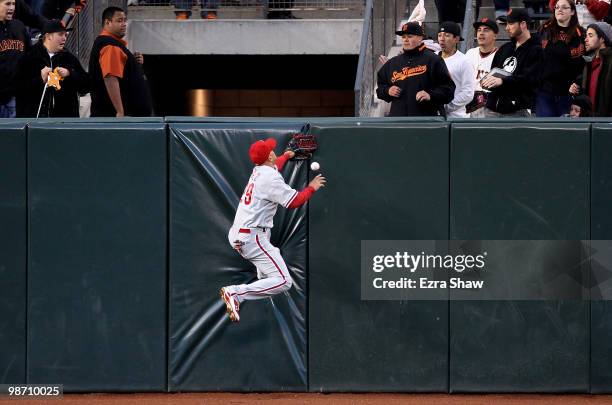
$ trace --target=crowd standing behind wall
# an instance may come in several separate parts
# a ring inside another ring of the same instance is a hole
[[[611,116],[612,58],[609,48],[612,37],[612,28],[609,23],[601,21],[589,25],[591,33],[586,35],[587,29],[579,24],[578,6],[589,7],[596,11],[595,18],[601,18],[611,10],[606,0],[602,0],[597,5],[595,0],[580,0],[578,5],[574,0],[551,0],[548,5],[554,14],[534,35],[530,31],[530,26],[533,22],[530,11],[524,8],[508,9],[504,14],[496,13],[498,22],[504,25],[510,41],[497,49],[495,45],[499,28],[497,23],[486,18],[474,23],[478,47],[467,51],[467,59],[473,70],[476,88],[471,90],[472,84],[461,75],[458,68],[451,63],[449,67],[450,74],[456,86],[454,100],[467,91],[473,92],[472,100],[465,107],[465,113],[469,113],[471,117],[572,117],[585,116],[578,113],[570,114],[570,109],[579,110],[583,107],[584,113],[596,116]],[[444,48],[451,46],[450,56],[457,55],[453,52],[452,43],[459,35],[454,22],[446,21],[440,24],[438,40],[443,49],[440,54],[449,65],[450,59]],[[377,93],[379,98],[393,104],[393,95],[385,93],[390,87],[385,77],[398,78],[405,67],[389,71],[389,67],[384,65],[379,72]],[[448,117],[461,116],[447,107],[444,114]],[[496,2],[496,9],[503,7],[503,2]],[[589,105],[583,97],[574,100],[582,95],[588,97]],[[404,115],[415,115],[412,110]],[[384,57],[380,60],[386,65],[387,61]]]

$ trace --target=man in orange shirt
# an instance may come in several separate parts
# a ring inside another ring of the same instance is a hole
[[[127,42],[122,39],[126,35],[127,19],[125,11],[117,7],[109,7],[103,11],[102,19],[104,27],[101,33],[94,42],[91,53],[89,65],[89,71],[92,81],[92,92],[91,117],[152,116],[152,103],[149,86],[142,68],[143,56],[137,52],[133,53],[128,50]]]

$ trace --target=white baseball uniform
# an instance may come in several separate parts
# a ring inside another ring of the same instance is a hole
[[[484,56],[481,53],[479,47],[469,49],[465,54],[476,72],[476,79],[477,83],[476,92],[482,92],[484,91],[480,84],[480,80],[490,73],[493,59],[497,50],[497,47],[490,53]],[[485,118],[485,109],[484,106],[470,113],[471,118]]]
[[[260,299],[289,290],[293,284],[287,267],[280,253],[279,249],[271,244],[269,239],[275,213],[279,203],[287,208],[299,193],[287,185],[276,167],[260,165],[254,168],[239,204],[233,224],[228,235],[228,239],[233,248],[236,241],[242,242],[241,255],[256,266],[258,280],[250,284],[233,285],[225,288],[239,303],[245,300],[253,300]]]

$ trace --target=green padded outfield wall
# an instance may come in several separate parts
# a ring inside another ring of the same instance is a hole
[[[591,303],[591,393],[612,393],[612,302],[608,301],[612,296],[612,255],[609,247],[602,256],[596,256],[598,263],[593,263],[594,280],[605,288],[607,300],[599,300],[594,297]],[[609,152],[612,151],[612,124],[592,124],[591,169],[591,240],[612,240],[612,165]]]
[[[167,137],[164,122],[137,123],[88,120],[76,123],[41,122],[30,125],[28,140],[28,200],[29,222],[28,287],[28,338],[27,383],[63,383],[65,391],[166,391],[166,349]]]
[[[8,384],[25,383],[26,347],[26,223],[26,127],[24,122],[0,123],[0,291],[0,384]]]
[[[311,124],[320,144],[315,159],[321,163],[323,173],[328,179],[328,186],[314,195],[309,204],[309,378],[311,391],[425,391],[446,392],[448,387],[448,301],[361,301],[360,260],[361,239],[448,239],[448,159],[449,125],[444,122],[425,123],[416,121],[393,125],[353,125]]]
[[[578,123],[534,123],[493,123],[453,124],[451,134],[451,239],[500,240],[581,240],[589,238],[589,125]],[[451,301],[450,316],[450,392],[587,392],[589,388],[589,301],[493,301],[471,302]]]
[[[288,142],[291,134],[299,131],[303,123],[262,124],[220,123],[214,124],[182,123],[170,124],[170,232],[169,349],[168,370],[170,391],[307,391],[307,253],[307,231],[306,206],[294,210],[278,209],[271,238],[272,244],[280,248],[294,282],[292,289],[285,293],[261,300],[243,302],[240,308],[241,321],[233,324],[227,316],[224,303],[219,296],[219,289],[227,285],[253,282],[256,277],[255,267],[231,248],[227,235],[234,218],[238,203],[253,169],[248,152],[250,145],[256,140],[273,137],[279,142],[275,152],[280,153]],[[307,173],[306,162],[291,162],[283,168],[282,175],[291,187],[302,190],[306,185]]]

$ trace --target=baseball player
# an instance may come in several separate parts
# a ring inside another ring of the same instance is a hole
[[[275,213],[279,204],[286,208],[298,208],[309,200],[315,191],[324,186],[327,180],[321,175],[317,175],[304,190],[298,192],[286,184],[279,172],[283,167],[287,160],[294,156],[294,152],[288,150],[278,158],[274,152],[276,141],[272,138],[252,143],[248,153],[255,166],[239,203],[233,224],[229,231],[228,238],[231,246],[245,258],[256,266],[258,280],[250,284],[232,285],[221,288],[220,295],[226,305],[227,313],[233,322],[239,322],[239,307],[244,300],[254,300],[266,298],[290,290],[292,281],[279,249],[271,244],[269,239]]]

